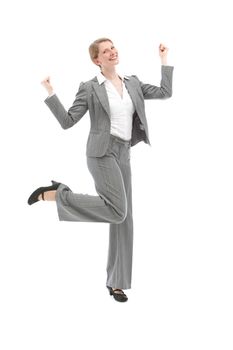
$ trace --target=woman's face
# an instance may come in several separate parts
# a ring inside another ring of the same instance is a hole
[[[96,64],[101,66],[102,67],[109,68],[119,63],[118,52],[117,50],[114,46],[112,42],[108,41],[107,41],[99,44],[99,52],[98,56],[95,60],[95,62]]]

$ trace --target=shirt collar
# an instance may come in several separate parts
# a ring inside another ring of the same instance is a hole
[[[98,81],[99,85],[100,85],[107,80],[105,76],[104,76],[100,71],[96,77]],[[120,73],[118,73],[119,76],[122,80],[127,79],[128,81],[129,77]]]

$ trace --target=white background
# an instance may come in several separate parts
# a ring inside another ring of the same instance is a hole
[[[0,11],[1,35],[1,64],[0,68],[1,88],[1,166],[0,311],[1,331],[0,346],[2,350],[101,349],[156,349],[160,350],[233,349],[232,329],[233,325],[232,246],[233,173],[232,168],[232,49],[230,1],[105,1],[25,1],[2,2]],[[27,206],[27,198],[36,187],[49,185],[51,178],[65,183],[77,192],[95,194],[94,184],[86,166],[85,149],[90,124],[88,114],[74,127],[64,132],[43,101],[47,95],[39,81],[49,74],[57,94],[66,108],[71,106],[80,82],[91,79],[98,71],[89,59],[88,46],[95,39],[104,36],[111,37],[119,51],[121,62],[119,68],[127,74],[136,74],[144,82],[159,85],[161,76],[158,47],[161,42],[169,47],[168,63],[174,66],[173,95],[171,99],[145,102],[152,147],[140,143],[132,149],[133,194],[135,234],[132,290],[126,291],[130,301],[121,305],[109,296],[105,285],[108,242],[108,224],[59,222],[54,203],[38,203],[31,207]]]

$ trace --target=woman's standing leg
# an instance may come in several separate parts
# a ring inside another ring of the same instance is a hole
[[[127,215],[124,221],[118,224],[110,224],[109,237],[109,248],[107,266],[107,286],[114,288],[127,289],[131,289],[132,270],[133,248],[133,226],[132,203],[132,188],[131,177],[130,154],[130,146],[126,143],[118,142],[119,151],[118,162],[122,175],[124,183],[127,201]]]

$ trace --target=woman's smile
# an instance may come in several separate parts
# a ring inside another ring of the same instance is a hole
[[[116,54],[109,59],[111,61],[118,59],[118,54]]]

